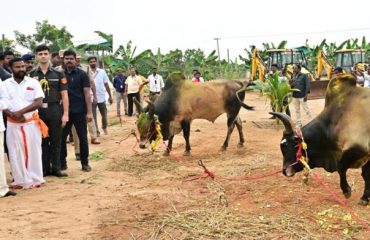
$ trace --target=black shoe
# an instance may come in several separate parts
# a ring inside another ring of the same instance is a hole
[[[82,165],[82,171],[89,172],[91,171],[91,167],[88,165]]]
[[[48,172],[44,171],[43,173],[43,177],[50,176],[51,175],[50,172]]]
[[[80,161],[81,160],[80,155],[81,154],[75,154],[75,159],[76,161]]]
[[[51,175],[58,177],[68,177],[68,174],[62,171],[55,171],[54,173],[53,171]]]
[[[16,196],[17,194],[17,193],[12,191],[8,191],[4,196],[5,197],[12,196]]]

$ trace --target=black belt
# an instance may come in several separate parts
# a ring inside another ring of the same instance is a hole
[[[60,102],[45,102],[47,103],[43,102],[40,108],[46,108],[54,106],[59,106],[60,104]]]
[[[160,92],[154,92],[150,91],[151,94],[160,94]]]

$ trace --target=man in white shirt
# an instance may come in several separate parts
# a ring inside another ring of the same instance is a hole
[[[140,92],[143,87],[144,84],[141,77],[136,74],[136,70],[135,68],[131,68],[130,72],[130,76],[127,78],[125,84],[126,84],[125,91],[126,96],[127,94],[128,104],[128,116],[132,116],[133,114],[133,98],[135,97],[137,101],[141,102],[140,101]]]
[[[367,70],[364,74],[364,87],[368,87],[369,89],[370,85],[370,65],[369,67],[368,65]]]
[[[38,116],[37,108],[41,107],[44,96],[40,83],[36,80],[26,76],[25,64],[21,58],[15,58],[8,63],[13,73],[13,77],[5,81],[4,83],[9,95],[9,105],[8,109],[4,111],[7,116],[7,128],[6,137],[8,148],[8,153],[14,180],[11,186],[15,188],[31,188],[38,187],[45,182],[43,178],[42,161],[41,136],[47,137],[48,131],[47,127]]]
[[[0,197],[14,196],[16,193],[12,191],[9,190],[6,180],[6,175],[4,163],[4,150],[3,137],[5,128],[4,124],[2,111],[8,108],[9,104],[9,96],[5,87],[4,83],[0,80]]]
[[[97,68],[97,58],[94,56],[92,56],[88,58],[88,62],[94,79],[96,90],[97,100],[97,104],[92,104],[93,117],[95,121],[97,133],[98,138],[100,134],[97,121],[97,109],[98,107],[102,118],[102,126],[103,130],[106,135],[108,134],[107,127],[107,112],[105,95],[105,91],[107,91],[109,96],[108,102],[112,105],[113,101],[109,85],[108,84],[109,79],[104,69]]]
[[[164,87],[164,83],[163,79],[161,75],[157,74],[157,68],[153,68],[152,70],[152,74],[148,76],[149,86],[150,96],[149,94],[149,99],[153,102],[155,101],[158,95],[160,95],[161,91],[163,91]]]

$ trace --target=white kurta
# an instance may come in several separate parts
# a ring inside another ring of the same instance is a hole
[[[12,121],[8,121],[6,136],[8,149],[8,153],[14,180],[11,186],[15,187],[30,188],[37,187],[44,183],[42,165],[41,134],[39,126],[32,120],[24,123],[16,123]],[[44,94],[38,81],[28,77],[27,76],[19,85],[12,77],[4,82],[9,95],[10,101],[8,110],[14,112],[19,110],[33,103],[35,99],[42,97],[43,98]],[[26,120],[32,118],[32,114],[38,111],[35,111],[24,114]]]
[[[3,197],[9,190],[6,180],[6,175],[4,163],[4,147],[3,141],[4,135],[3,133],[5,129],[3,119],[2,110],[4,110],[8,108],[9,104],[9,96],[6,90],[4,83],[0,80],[0,197]]]

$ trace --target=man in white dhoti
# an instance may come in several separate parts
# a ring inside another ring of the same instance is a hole
[[[12,196],[16,195],[16,193],[12,191],[9,190],[6,180],[6,174],[4,164],[4,153],[3,136],[5,128],[4,126],[3,117],[2,111],[8,108],[9,102],[9,97],[6,89],[4,84],[1,80],[0,83],[0,197]]]
[[[21,58],[14,58],[9,64],[13,73],[13,77],[3,82],[9,94],[9,104],[8,109],[4,111],[6,113],[8,122],[6,137],[8,149],[8,153],[14,181],[10,186],[14,188],[31,188],[38,187],[45,182],[43,178],[42,164],[41,135],[47,135],[47,126],[38,118],[37,109],[41,106],[44,95],[40,83],[36,80],[26,76],[25,64]]]

